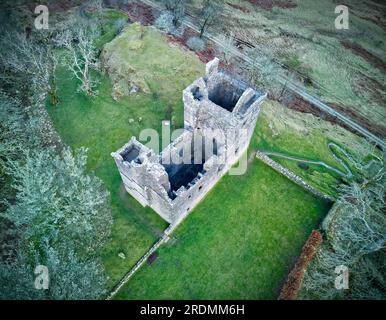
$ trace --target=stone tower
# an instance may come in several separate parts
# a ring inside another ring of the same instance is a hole
[[[133,137],[129,142],[116,152],[112,153],[127,191],[144,206],[149,206],[168,222],[174,224],[179,222],[203,199],[208,192],[230,168],[237,162],[247,149],[256,124],[261,104],[266,97],[266,93],[250,88],[244,83],[218,70],[220,60],[216,58],[207,64],[205,77],[198,79],[183,91],[184,113],[184,132],[158,155]]]

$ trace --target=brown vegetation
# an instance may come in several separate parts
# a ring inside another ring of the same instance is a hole
[[[168,40],[169,42],[177,44],[184,47],[186,49],[190,50],[187,45],[187,41],[192,37],[197,37],[198,33],[190,28],[186,28],[184,31],[183,36],[179,37],[172,35],[167,35]],[[205,50],[195,52],[199,59],[204,63],[206,63],[214,59],[215,55],[215,49],[210,45],[212,44],[207,43],[206,48]]]
[[[309,264],[312,260],[315,255],[317,249],[323,241],[321,233],[319,231],[313,230],[311,234],[305,244],[303,248],[300,256],[293,269],[289,274],[285,283],[281,291],[278,300],[294,300],[296,299],[306,270]]]
[[[153,9],[150,6],[140,2],[129,2],[128,4],[120,6],[120,9],[124,10],[128,15],[130,21],[133,22],[140,22],[141,24],[146,26],[153,25],[156,19],[153,13]]]
[[[83,2],[80,0],[51,0],[46,3],[47,6],[51,14],[61,12],[65,12],[72,8],[81,4]],[[44,3],[40,3],[43,1],[34,0],[36,1],[28,1],[28,3],[26,3],[27,8],[32,12],[34,12],[35,7],[42,4],[46,4]]]
[[[324,120],[338,125],[353,133],[357,134],[359,133],[349,126],[346,125],[341,121],[337,118],[322,111],[318,108],[298,95],[295,94],[291,102],[287,106],[290,108],[299,112],[310,113]],[[360,116],[354,111],[350,110],[350,108],[341,106],[330,102],[329,105],[334,109],[340,113],[345,115],[369,131],[380,136],[386,136],[383,128],[370,123],[369,120],[364,118]]]
[[[359,56],[366,60],[368,62],[375,67],[384,72],[386,72],[386,63],[381,59],[375,56],[360,46],[359,44],[345,40],[344,40],[340,42],[342,44],[344,48],[351,50],[354,54]]]
[[[245,13],[249,13],[250,11],[250,10],[242,6],[228,2],[227,3],[228,5],[233,8],[241,11]]]

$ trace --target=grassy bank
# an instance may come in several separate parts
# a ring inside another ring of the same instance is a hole
[[[364,158],[368,153],[370,146],[366,140],[352,133],[341,127],[320,119],[310,114],[301,113],[289,109],[277,102],[268,100],[270,101],[265,102],[262,108],[252,142],[252,147],[262,151],[277,152],[302,159],[308,160],[321,161],[345,173],[344,167],[334,158],[332,153],[328,146],[328,142],[333,142],[340,146],[352,156],[358,159]],[[272,158],[301,177],[317,189],[334,197],[337,195],[337,187],[341,182],[342,177],[334,172],[319,165],[309,165],[309,169],[301,169],[298,162],[284,159],[278,157],[272,156]],[[358,173],[351,163],[343,156],[339,155],[346,163],[350,168],[354,175]]]

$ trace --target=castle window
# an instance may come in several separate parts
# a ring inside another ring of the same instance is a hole
[[[197,87],[192,90],[192,94],[194,99],[200,101],[203,99],[203,95],[201,94],[200,89],[201,88]]]
[[[124,150],[121,154],[122,157],[124,161],[129,162],[133,161],[137,159],[140,153],[140,151],[138,147],[136,146],[130,146],[130,147]]]
[[[213,138],[213,155],[218,155],[218,152],[217,148],[218,150],[217,142],[215,138]]]

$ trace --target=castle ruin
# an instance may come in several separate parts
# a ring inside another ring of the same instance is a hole
[[[247,149],[256,124],[261,104],[266,97],[266,93],[250,88],[244,83],[219,70],[219,60],[216,58],[207,64],[205,77],[198,79],[183,91],[184,113],[184,132],[158,155],[133,137],[129,142],[120,149],[112,154],[121,175],[126,190],[130,194],[144,206],[149,206],[168,222],[172,224],[177,224],[202,200],[209,191],[232,166],[237,162]]]

